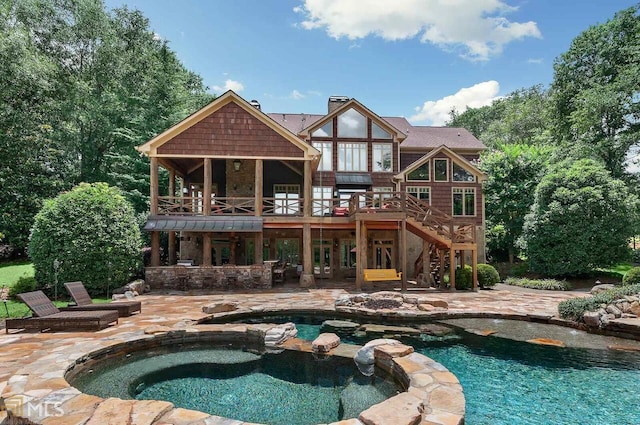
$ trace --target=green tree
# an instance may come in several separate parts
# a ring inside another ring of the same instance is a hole
[[[139,227],[133,209],[124,197],[121,191],[104,183],[81,184],[70,191],[63,193],[54,199],[46,201],[41,211],[36,215],[29,246],[29,253],[34,265],[36,280],[45,287],[50,287],[54,282],[54,262],[58,261],[58,282],[75,281],[82,281],[91,293],[104,295],[108,290],[125,284],[138,269],[141,261],[141,240]]]
[[[51,117],[55,95],[52,80],[55,70],[54,64],[35,47],[28,28],[12,19],[9,4],[2,2],[0,6],[0,186],[0,230],[6,237],[5,242],[21,253],[26,248],[34,214],[41,208],[43,199],[54,196],[66,185],[61,171],[64,167],[60,150],[51,139],[53,128]]]
[[[630,148],[637,143],[640,135],[640,63],[637,59],[640,54],[640,4],[615,14],[614,18],[603,24],[592,26],[574,39],[568,51],[556,59],[554,66],[554,81],[551,87],[555,133],[563,145],[566,157],[588,157],[601,160],[615,179],[625,176],[625,161]]]
[[[547,169],[547,164],[551,149],[547,147],[539,147],[534,145],[514,144],[503,144],[494,149],[489,149],[481,155],[480,168],[488,175],[488,179],[484,186],[487,235],[487,242],[492,258],[499,260],[507,259],[512,263],[514,259],[519,253],[517,242],[521,235],[525,217],[533,203],[533,194],[537,185]]]
[[[185,68],[165,41],[159,39],[150,29],[148,20],[139,12],[124,8],[107,11],[101,0],[1,0],[0,5],[0,149],[0,230],[6,234],[6,241],[20,250],[26,247],[34,216],[45,200],[81,182],[103,181],[121,188],[138,213],[148,211],[149,178],[147,158],[141,158],[133,148],[179,121],[211,100],[200,77]],[[164,175],[161,182],[167,187],[167,179]]]
[[[549,100],[547,92],[540,84],[529,88],[516,90],[505,97],[494,101],[491,105],[473,109],[468,109],[460,115],[452,110],[451,119],[447,125],[454,127],[464,127],[485,144],[490,147],[496,147],[507,144],[519,144],[536,145],[548,143],[550,137]]]
[[[567,161],[559,163],[542,179],[535,192],[535,202],[525,220],[523,238],[532,271],[551,276],[573,276],[588,273],[594,268],[608,266],[628,256],[628,238],[633,234],[632,221],[627,211],[637,207],[637,199],[631,195],[622,181],[612,178],[610,173],[596,161],[589,159],[583,159],[573,162]]]

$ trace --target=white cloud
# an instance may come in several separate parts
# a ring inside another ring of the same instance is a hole
[[[161,41],[163,40],[162,36],[158,33],[154,32],[153,35],[153,40],[156,41]]]
[[[543,63],[543,59],[541,58],[531,58],[527,60],[527,63],[532,64],[541,64]]]
[[[297,90],[294,89],[291,93],[289,97],[295,100],[299,100],[305,97],[307,97],[306,96]]]
[[[230,90],[232,90],[235,92],[239,92],[243,90],[244,89],[244,85],[240,82],[235,80],[229,79],[228,78],[225,82],[224,86],[213,86],[214,91],[222,92]]]
[[[294,12],[304,15],[304,20],[297,26],[308,30],[317,29],[324,29],[328,35],[336,39],[345,37],[351,40],[363,39],[368,36],[377,36],[389,41],[411,39],[419,37],[420,41],[433,44],[447,50],[460,49],[463,57],[475,61],[487,60],[491,57],[501,53],[503,46],[513,41],[529,37],[540,38],[541,34],[535,22],[511,22],[504,16],[518,9],[509,5],[503,0],[396,0],[392,2],[388,0],[304,0],[303,4],[294,8]]]
[[[477,84],[471,87],[461,89],[453,95],[446,96],[438,100],[432,101],[427,101],[421,106],[415,108],[416,114],[410,117],[408,121],[423,122],[428,122],[432,125],[444,125],[450,118],[450,111],[455,108],[459,112],[463,112],[469,108],[476,108],[489,105],[495,100],[500,98],[498,94],[500,87],[497,81],[492,80]]]

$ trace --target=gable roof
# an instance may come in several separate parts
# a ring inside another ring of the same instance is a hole
[[[407,138],[400,147],[404,150],[414,150],[433,149],[438,147],[444,145],[451,149],[462,150],[485,150],[486,146],[468,131],[464,128],[458,127],[443,127],[421,126],[410,126],[407,132]]]
[[[171,140],[176,136],[187,130],[205,119],[227,105],[233,103],[257,119],[278,134],[301,150],[304,154],[304,159],[308,159],[317,160],[319,158],[320,152],[308,143],[306,143],[289,130],[249,103],[233,91],[229,90],[215,100],[165,131],[142,145],[136,147],[136,150],[149,156],[156,156],[158,148]]]
[[[435,156],[440,153],[444,153],[461,166],[477,176],[479,183],[487,179],[487,175],[466,159],[449,148],[445,145],[441,145],[427,154],[415,161],[399,173],[394,176],[395,179],[404,180],[406,175],[410,173]]]
[[[406,138],[406,134],[405,134],[383,118],[379,116],[355,99],[352,98],[348,101],[328,114],[308,125],[301,131],[298,134],[303,137],[307,137],[314,130],[322,126],[335,117],[352,108],[359,112],[369,116],[375,123],[388,132],[395,136],[394,138],[401,142]]]

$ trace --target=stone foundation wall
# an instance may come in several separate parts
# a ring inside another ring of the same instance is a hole
[[[150,285],[152,290],[157,289],[189,290],[196,289],[247,289],[254,288],[263,289],[272,287],[272,274],[271,265],[261,265],[241,266],[199,267],[172,266],[164,267],[146,267],[145,272],[145,282]]]

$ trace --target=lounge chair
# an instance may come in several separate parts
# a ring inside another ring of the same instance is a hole
[[[93,311],[116,310],[118,313],[119,317],[127,317],[137,312],[141,311],[141,301],[118,301],[110,303],[100,304],[94,304],[82,282],[68,282],[64,284],[77,305],[71,305],[63,309],[63,311]]]
[[[34,316],[29,318],[11,319],[6,319],[6,334],[11,329],[37,329],[41,331],[48,330],[65,330],[69,329],[84,330],[97,330],[105,328],[114,322],[118,324],[118,312],[115,310],[93,311],[60,311],[41,290],[27,293],[18,294],[18,296],[29,308]]]

